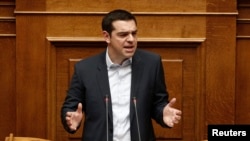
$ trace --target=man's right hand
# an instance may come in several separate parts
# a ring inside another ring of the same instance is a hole
[[[68,126],[70,130],[75,131],[76,131],[78,127],[81,122],[82,118],[83,118],[82,105],[83,104],[79,103],[78,106],[77,110],[74,112],[67,112],[66,115],[66,121]]]

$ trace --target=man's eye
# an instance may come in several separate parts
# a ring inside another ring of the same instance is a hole
[[[118,36],[122,37],[126,37],[128,35],[126,34],[121,34]]]

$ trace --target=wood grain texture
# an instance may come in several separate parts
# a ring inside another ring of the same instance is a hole
[[[0,1],[0,108],[2,113],[0,116],[0,140],[4,140],[5,136],[9,135],[10,132],[15,132],[16,126],[16,117],[17,119],[16,112],[16,94],[15,96],[16,88],[16,83],[15,85],[16,79],[16,51],[15,47],[16,47],[15,24],[15,20],[13,12],[14,7],[13,3],[15,3],[11,0]]]
[[[192,1],[160,0],[155,3],[145,0],[119,1],[60,0],[41,0],[37,1],[23,0],[2,0],[0,4],[0,46],[1,82],[0,109],[8,115],[1,116],[0,138],[4,138],[10,132],[23,136],[33,135],[39,137],[63,141],[74,140],[79,140],[80,134],[70,135],[65,132],[59,122],[58,111],[70,77],[70,69],[72,65],[72,59],[76,59],[96,53],[102,50],[105,45],[102,41],[100,22],[104,14],[117,7],[131,10],[136,16],[138,21],[139,46],[162,54],[166,60],[182,60],[181,63],[167,64],[178,70],[175,75],[180,76],[178,72],[182,70],[182,81],[178,81],[179,77],[170,77],[172,81],[176,82],[177,86],[170,84],[171,91],[181,87],[182,93],[178,104],[185,113],[181,124],[176,131],[165,132],[157,128],[158,139],[163,137],[170,141],[179,140],[192,140],[199,141],[206,138],[208,124],[225,123],[236,123],[249,124],[250,114],[246,111],[250,108],[249,99],[249,65],[246,60],[249,60],[249,48],[250,44],[249,19],[249,2],[245,0],[220,1],[216,0],[196,0]],[[170,135],[173,139],[168,138]]]
[[[250,30],[249,32],[250,24],[250,2],[246,1],[240,0],[238,4],[239,14],[237,22],[237,47],[236,51],[237,55],[236,66],[236,100],[235,98],[236,104],[236,113],[235,122],[238,124],[249,124],[250,122],[250,114],[249,110],[250,106],[249,101],[250,103],[250,95],[249,97],[250,91],[250,74],[249,76],[250,66],[249,60],[250,52],[250,47],[249,49],[250,43]]]
[[[178,101],[176,106],[184,112],[185,117],[179,125],[172,129],[165,129],[161,127],[154,123],[156,134],[158,140],[170,140],[168,139],[177,140],[185,140],[192,139],[195,134],[194,130],[197,126],[193,126],[199,124],[195,119],[199,119],[198,118],[200,112],[195,114],[196,108],[197,102],[198,104],[195,88],[199,85],[195,82],[198,77],[195,73],[198,69],[197,62],[195,61],[199,60],[196,52],[200,43],[192,43],[187,47],[188,42],[164,42],[160,41],[156,42],[149,42],[147,39],[147,42],[139,42],[141,48],[155,52],[161,55],[163,60],[164,68],[166,72],[166,78],[167,84],[169,89],[170,97],[176,97]],[[57,71],[56,76],[56,96],[57,98],[55,103],[60,103],[57,106],[56,113],[60,112],[61,105],[63,101],[70,82],[73,71],[73,66],[76,61],[80,60],[98,53],[105,49],[105,45],[103,42],[87,41],[80,41],[80,42],[72,40],[72,42],[60,40],[55,39],[56,43],[51,40],[53,46],[51,46],[56,53],[56,59],[52,59],[57,61],[56,66],[52,66],[51,70],[56,69]],[[72,135],[66,133],[62,127],[60,120],[60,116],[58,113],[56,120],[56,134],[61,134],[55,139],[65,141],[70,140],[80,140],[81,136],[82,128],[76,134]]]

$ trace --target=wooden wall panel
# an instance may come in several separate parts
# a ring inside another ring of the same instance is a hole
[[[42,137],[47,137],[47,104],[46,77],[46,51],[45,44],[46,46],[45,33],[46,35],[45,21],[42,17],[29,15],[16,15],[16,22],[19,28],[16,29],[17,38],[16,45],[16,59],[17,57],[16,65],[16,94],[17,102],[16,100],[17,111],[17,115],[16,128],[17,132],[16,135]]]
[[[16,62],[15,51],[16,41],[15,32],[16,34],[15,27],[15,18],[13,12],[14,6],[15,8],[14,1],[12,0],[4,0],[0,2],[0,109],[2,113],[1,112],[0,119],[0,140],[3,140],[5,136],[9,135],[10,132],[15,132],[16,118],[16,103],[15,92],[16,92],[15,85],[16,87],[15,82],[16,75],[15,74]]]
[[[56,56],[56,66],[52,66],[56,69],[56,82],[55,80],[56,90],[54,94],[55,94],[57,98],[55,99],[56,106],[55,112],[57,113],[55,118],[53,117],[54,121],[55,119],[55,124],[56,128],[54,127],[56,138],[55,136],[55,140],[65,141],[69,141],[80,140],[82,133],[81,134],[82,128],[74,135],[67,133],[63,128],[61,123],[60,114],[61,107],[65,97],[72,75],[72,71],[73,64],[72,60],[76,60],[83,59],[87,57],[100,52],[103,51],[104,47],[103,46],[104,44],[102,43],[98,45],[97,43],[93,49],[93,45],[83,44],[83,42],[81,47],[74,47],[74,45],[69,43],[70,44],[65,44],[62,46],[55,45],[55,51],[54,49]],[[55,106],[55,105],[51,105],[51,106]]]
[[[238,36],[249,36],[250,30],[250,21],[246,21],[248,20],[247,19],[243,20],[244,19],[239,19],[238,22],[237,30]],[[250,20],[250,18],[248,19],[249,20]]]
[[[173,129],[162,129],[159,125],[155,124],[155,128],[156,134],[158,140],[190,140],[195,137],[199,140],[200,136],[197,136],[198,131],[201,130],[198,126],[194,126],[200,124],[198,119],[200,115],[202,115],[203,110],[198,106],[199,94],[196,90],[198,86],[199,87],[197,82],[198,77],[195,72],[198,72],[199,68],[198,61],[201,59],[197,53],[198,45],[197,43],[192,45],[186,46],[190,43],[177,43],[179,44],[168,42],[139,42],[141,48],[155,52],[162,56],[164,66],[168,89],[171,97],[175,97],[178,99],[176,107],[182,110],[184,114],[184,117],[180,124],[176,125]],[[55,51],[56,56],[51,56],[52,60],[56,60],[56,66],[52,66],[51,70],[56,70],[56,80],[55,82],[56,88],[55,92],[57,97],[53,103],[56,103],[56,113],[57,118],[52,117],[55,122],[56,127],[53,127],[56,132],[56,140],[67,141],[80,140],[81,136],[82,128],[76,134],[72,135],[65,132],[61,124],[60,116],[60,112],[61,106],[64,100],[66,92],[68,88],[71,78],[73,70],[73,65],[76,61],[98,53],[103,51],[106,48],[104,43],[98,41],[84,42],[84,40],[80,41],[65,41],[57,39],[58,40],[52,39],[54,40],[49,39],[52,45],[50,48],[56,48],[52,50]],[[52,103],[50,106],[54,106]]]
[[[236,75],[236,105],[236,115],[235,122],[239,124],[249,124],[250,122],[250,113],[248,109],[250,108],[250,95],[249,97],[250,91],[250,74],[249,76],[250,69],[250,65],[249,61],[250,51],[250,2],[245,0],[239,0],[238,4],[239,14],[237,18],[237,47],[236,51],[237,55],[236,70],[237,68]]]
[[[249,113],[250,105],[250,74],[249,76],[250,68],[250,64],[248,60],[249,60],[250,52],[250,38],[238,38],[237,41],[237,67],[236,92],[236,112],[235,114],[237,115],[235,121],[238,124],[250,124],[250,111]]]
[[[138,30],[139,38],[141,37],[156,38],[201,38],[205,37],[205,26],[206,20],[204,17],[195,15],[191,16],[192,15],[181,15],[183,14],[177,15],[146,15],[148,14],[142,15],[139,14],[135,16],[139,17],[138,18]]]
[[[206,18],[203,16],[194,15],[194,16],[190,15],[186,16],[181,14],[176,16],[170,15],[166,15],[152,14],[154,15],[146,14],[138,14],[134,13],[138,21],[138,34],[139,38],[195,38],[204,37],[206,33]],[[101,23],[102,18],[104,15],[104,13],[100,14],[90,14],[86,13],[78,14],[58,14],[54,13],[47,16],[48,21],[47,24],[47,36],[50,37],[97,37],[102,38]],[[66,26],[59,26],[64,25]]]
[[[211,123],[217,124],[221,123],[228,124],[234,124],[235,107],[234,102],[235,104],[235,61],[236,56],[235,52],[236,46],[235,47],[236,42],[235,37],[236,31],[235,16],[222,16],[224,17],[217,16],[212,16],[206,19],[208,20],[207,27],[206,54],[206,103],[206,116],[208,124],[213,124]],[[226,32],[228,36],[224,36]]]
[[[184,90],[183,83],[184,85],[184,67],[185,67],[182,59],[168,59],[168,56],[166,55],[161,54],[163,58],[162,59],[163,66],[165,74],[165,80],[166,82],[169,95],[169,99],[173,98],[173,97],[177,98],[177,102],[175,106],[177,108],[182,110],[183,112],[184,108],[183,106],[185,102],[182,100],[185,99],[185,95],[183,94]],[[183,127],[187,126],[186,122],[181,120],[181,122],[173,128],[171,129],[164,129],[153,120],[153,124],[155,131],[157,140],[166,140],[170,138],[175,139],[175,140],[187,138],[183,133],[184,131]],[[159,52],[156,52],[160,54],[161,51],[156,49]],[[188,122],[192,123],[192,119],[191,122],[189,120]]]
[[[92,15],[70,14],[66,14],[60,15],[54,14],[48,16],[47,27],[47,36],[50,37],[100,37],[98,38],[102,37],[101,24],[101,19],[103,15],[104,14],[96,15]]]
[[[188,132],[183,133],[183,140],[194,140],[198,141],[206,137],[206,125],[214,123],[250,123],[249,119],[249,115],[243,112],[249,107],[249,103],[248,79],[249,65],[243,62],[249,59],[248,49],[249,43],[249,2],[246,0],[238,0],[239,16],[237,12],[236,0],[229,1],[207,0],[182,1],[170,0],[160,0],[156,3],[152,3],[144,0],[130,1],[110,1],[68,0],[42,0],[38,1],[22,0],[4,0],[0,2],[0,31],[1,65],[4,69],[1,68],[1,75],[2,83],[1,92],[9,94],[1,96],[0,102],[4,104],[1,109],[8,113],[15,113],[6,117],[0,116],[0,121],[12,122],[7,125],[1,122],[0,131],[0,138],[6,136],[6,133],[13,131],[18,135],[29,136],[34,136],[55,139],[62,141],[68,136],[57,122],[58,116],[57,109],[61,103],[54,102],[57,100],[56,92],[57,88],[56,78],[57,76],[56,67],[57,63],[55,58],[59,50],[51,44],[51,37],[59,38],[66,42],[70,41],[77,42],[83,39],[87,41],[102,41],[100,26],[100,21],[105,13],[115,8],[125,8],[132,11],[138,19],[139,35],[141,41],[162,41],[166,40],[170,42],[179,43],[183,42],[188,43],[190,39],[206,39],[198,48],[187,48],[183,46],[174,53],[169,50],[170,46],[162,52],[168,52],[169,57],[175,55],[172,59],[183,59],[182,56],[189,55],[193,55],[197,61],[193,64],[184,65],[183,72],[190,71],[190,73],[184,73],[183,76],[193,80],[195,85],[183,82],[185,98],[181,101],[186,115],[181,128]],[[14,99],[15,108],[7,109],[4,105],[10,105]],[[57,134],[55,128],[59,128],[61,135]],[[186,124],[194,118],[196,121]],[[24,121],[33,121],[29,125]],[[190,104],[192,108],[187,109]],[[2,126],[7,127],[6,131]],[[237,23],[237,33],[236,30],[236,21]],[[59,79],[63,76],[58,75]],[[73,139],[75,136],[69,136]],[[181,52],[184,50],[188,52]]]
[[[205,100],[205,111],[206,109],[205,118],[205,127],[209,124],[234,124],[235,114],[235,76],[236,71],[235,67],[236,59],[236,52],[235,54],[236,46],[236,41],[235,37],[236,33],[236,23],[235,23],[237,12],[236,5],[236,1],[225,1],[207,0],[207,12],[215,12],[215,16],[211,15],[207,17],[206,32],[206,44],[205,55],[206,53],[205,77],[206,81],[205,90],[206,95]],[[205,139],[207,136],[207,128],[205,128],[204,137]]]
[[[0,3],[1,7],[0,8],[0,14],[1,18],[8,17],[14,17],[14,12],[13,12],[15,8],[15,5],[14,0],[4,1],[2,0]]]
[[[245,20],[250,19],[250,13],[249,15],[250,11],[249,4],[250,6],[250,4],[238,3],[238,12],[239,14],[237,16],[238,19],[236,20],[240,20],[245,19]]]
[[[236,8],[237,4],[237,0],[224,1],[224,0],[219,1],[217,0],[207,0],[207,12],[236,12],[237,10]]]
[[[3,36],[3,34],[7,35],[5,36],[14,35],[16,31],[14,30],[16,30],[15,25],[15,19],[11,17],[4,19],[1,20],[0,18],[0,34],[1,32]]]
[[[47,4],[46,10],[49,11],[61,11],[66,12],[64,11],[91,12],[106,12],[112,10],[112,9],[121,8],[127,9],[134,12],[136,11],[139,12],[192,12],[205,12],[206,10],[206,0],[194,0],[190,1],[180,0],[182,1],[171,0],[165,1],[167,0],[158,0],[157,3],[154,1],[141,0],[131,1],[104,1],[98,0],[94,1],[90,0],[73,0],[75,1],[67,0],[62,1],[58,0],[46,0],[46,6]]]
[[[1,119],[0,126],[0,139],[2,139],[6,136],[9,135],[9,132],[15,132],[16,118],[16,107],[15,90],[16,92],[15,85],[15,37],[4,37],[0,36],[0,81],[0,87],[1,85],[0,94],[0,108],[2,112],[0,116],[0,121]]]
[[[46,9],[46,0],[31,0],[33,1],[27,0],[15,0],[16,5],[16,9],[14,10],[19,11],[45,11]]]

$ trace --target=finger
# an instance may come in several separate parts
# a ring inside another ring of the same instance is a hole
[[[78,129],[72,125],[71,127],[70,125],[70,129],[74,131],[76,131]]]
[[[65,119],[68,121],[72,120],[71,119],[71,117],[67,116]]]
[[[168,124],[169,127],[173,127],[174,125],[175,124],[171,122],[169,123]]]
[[[181,118],[181,116],[176,116],[175,119],[180,120]]]
[[[71,117],[72,116],[72,112],[67,112],[66,115],[67,117]]]
[[[179,120],[174,120],[175,125],[176,124],[179,123]]]
[[[183,115],[182,114],[182,112],[181,111],[176,109],[174,112],[174,115],[179,116]]]
[[[79,102],[78,107],[76,111],[78,113],[82,113],[82,104],[80,103]]]
[[[76,127],[70,127],[72,128],[70,129],[75,131],[76,129]]]
[[[176,99],[177,98],[172,98],[168,104],[168,106],[173,107],[174,103],[175,105]]]
[[[183,113],[179,110],[177,110],[176,114],[179,115],[181,115]]]
[[[66,122],[69,127],[73,125],[72,124],[71,120],[67,120]]]

